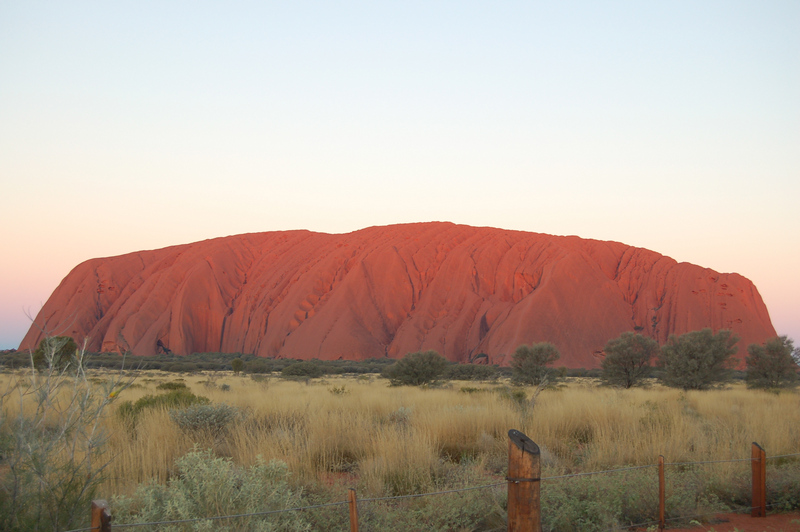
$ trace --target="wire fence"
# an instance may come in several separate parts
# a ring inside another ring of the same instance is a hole
[[[685,462],[668,462],[588,472],[583,472],[537,478],[512,478],[506,477],[505,481],[475,486],[421,493],[403,495],[354,499],[350,500],[281,509],[238,514],[212,516],[187,519],[158,521],[139,523],[126,523],[114,524],[113,528],[133,528],[149,526],[163,526],[193,523],[204,521],[217,521],[241,518],[258,517],[338,506],[351,506],[351,530],[358,530],[357,523],[353,526],[353,507],[358,504],[409,499],[481,490],[493,489],[515,483],[536,481],[541,482],[657,468],[663,469],[664,466],[681,467],[710,464],[754,462],[762,462],[762,459],[752,457],[742,459],[712,460]],[[689,515],[683,515],[638,523],[619,525],[605,530],[609,532],[661,525],[666,522],[685,521],[717,515],[719,510]],[[65,532],[101,532],[111,529],[109,513],[104,527],[102,517],[97,519],[96,525],[94,512],[92,518],[93,527],[73,529]],[[759,508],[774,508],[775,504],[755,505],[755,490],[754,492],[754,505],[730,510],[734,513],[751,512]],[[800,458],[800,452],[773,456],[763,456],[763,461],[790,458]],[[661,503],[663,506],[663,494]]]

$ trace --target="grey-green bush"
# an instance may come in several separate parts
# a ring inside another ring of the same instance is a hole
[[[241,413],[237,408],[224,404],[194,404],[183,409],[170,410],[170,417],[184,432],[191,433],[203,433],[215,436],[219,435],[225,432],[231,424],[241,417]]]
[[[177,475],[165,485],[150,483],[139,486],[133,496],[114,498],[112,506],[115,524],[128,524],[199,518],[280,510],[303,506],[301,494],[289,485],[289,472],[285,463],[274,460],[267,462],[259,457],[256,464],[248,468],[237,467],[230,459],[217,457],[209,450],[201,451],[196,448],[176,461]],[[172,525],[171,531],[202,531],[217,532],[249,530],[261,532],[284,531],[306,531],[312,529],[302,512],[291,511],[261,516],[252,516],[226,520],[210,520]]]

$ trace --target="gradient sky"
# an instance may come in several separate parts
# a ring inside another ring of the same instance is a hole
[[[624,242],[722,272],[738,272],[755,282],[779,333],[800,338],[800,1],[551,2],[200,2],[49,2],[5,0],[0,3],[0,324],[0,348],[17,347],[37,311],[69,270],[83,260],[234,234],[299,228],[339,233],[376,225],[434,220]]]

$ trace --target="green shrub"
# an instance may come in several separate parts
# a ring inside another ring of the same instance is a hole
[[[639,385],[645,377],[649,374],[651,361],[658,352],[659,346],[657,341],[639,334],[635,334],[631,332],[624,332],[617,338],[609,341],[604,348],[605,356],[601,363],[602,369],[602,378],[605,384],[629,388]]]
[[[771,339],[763,346],[756,344],[748,345],[748,355],[746,359],[747,372],[746,377],[748,388],[774,389],[791,388],[798,384],[798,364],[793,357],[794,350],[793,341],[786,336]]]
[[[249,374],[263,374],[272,372],[272,366],[268,362],[268,361],[262,358],[258,358],[253,360],[247,361],[244,365],[244,371]]]
[[[433,496],[366,504],[359,505],[359,527],[364,530],[399,531],[475,531],[506,530],[507,512],[504,508],[507,488],[504,486],[493,489],[473,490]],[[439,465],[436,476],[440,478],[432,489],[453,489],[491,484],[495,479],[485,476],[470,467]],[[408,491],[402,486],[387,486],[387,493],[403,493]],[[326,530],[315,521],[312,522],[315,530]],[[339,530],[349,530],[343,527]]]
[[[157,385],[156,389],[161,390],[184,390],[188,389],[184,382],[176,381],[170,381],[172,382],[161,383]]]
[[[600,474],[593,476],[562,479],[544,482],[541,490],[542,504],[543,528],[549,530],[585,532],[598,532],[617,528],[622,529],[634,524],[658,521],[658,484],[652,470],[635,470],[625,472]],[[730,509],[712,492],[710,478],[703,479],[693,471],[679,471],[670,469],[667,473],[670,487],[666,500],[666,518],[686,521],[695,515],[724,511]]]
[[[529,345],[520,345],[515,351],[511,359],[512,377],[513,381],[518,384],[539,385],[549,380],[551,382],[555,380],[556,376],[549,366],[560,358],[560,354],[557,348],[552,344],[545,342]]]
[[[34,367],[41,372],[49,368],[53,368],[59,371],[63,371],[69,366],[75,364],[76,353],[79,349],[73,338],[66,336],[45,337],[40,341],[39,345],[32,355]]]
[[[300,361],[285,367],[281,373],[283,377],[296,378],[316,378],[323,375],[323,370],[320,365],[312,361]]]
[[[800,510],[800,457],[795,457],[788,462],[781,464],[780,461],[786,459],[770,460],[767,462],[770,469],[767,476],[767,500],[774,510],[779,511],[795,511]]]
[[[489,381],[498,379],[498,374],[497,367],[493,366],[476,364],[453,364],[448,366],[445,372],[445,378],[449,380]]]
[[[170,410],[170,417],[184,432],[191,433],[203,433],[218,436],[227,430],[228,426],[241,417],[241,413],[237,408],[224,404],[194,404],[186,408],[178,410]]]
[[[115,524],[128,524],[187,519],[271,511],[303,506],[301,492],[293,489],[289,484],[289,472],[285,463],[274,460],[267,462],[259,457],[256,464],[248,468],[237,467],[230,459],[217,457],[210,451],[200,451],[196,448],[176,461],[178,473],[167,485],[152,483],[141,485],[131,497],[118,497],[113,500],[112,509]],[[178,524],[170,527],[171,531],[234,531],[245,530],[268,531],[305,531],[311,529],[302,512],[291,511],[261,516],[251,516],[227,520],[206,520],[198,522]]]
[[[733,356],[737,350],[736,344],[739,338],[728,330],[721,330],[714,334],[709,327],[702,330],[686,333],[680,336],[670,335],[667,344],[662,347],[658,363],[663,370],[660,377],[665,385],[686,390],[701,390],[708,389],[719,383],[727,382],[731,376],[729,370],[734,363]]]
[[[193,373],[197,372],[200,368],[198,364],[187,362],[176,362],[162,365],[161,369],[164,371],[176,373]]]
[[[429,351],[410,353],[387,368],[383,371],[382,376],[389,379],[393,386],[404,385],[416,385],[429,384],[437,381],[443,376],[448,365],[447,360],[435,351],[429,349]]]
[[[176,409],[185,408],[194,404],[206,404],[211,403],[209,399],[205,397],[196,395],[187,389],[177,389],[164,394],[154,395],[147,395],[138,399],[134,404],[130,401],[125,401],[120,404],[118,410],[118,415],[131,425],[135,424],[141,412],[145,410],[158,408],[169,409]]]
[[[526,390],[519,388],[512,388],[507,386],[503,386],[497,389],[497,393],[501,399],[509,402],[516,407],[521,407],[526,406],[528,400]]]

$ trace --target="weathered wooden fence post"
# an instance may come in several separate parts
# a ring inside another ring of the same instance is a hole
[[[358,532],[358,518],[357,503],[356,490],[352,487],[348,492],[349,513],[350,519],[350,528],[351,532]]]
[[[540,493],[540,477],[541,471],[539,446],[524,434],[513,429],[508,432],[509,440],[508,497],[508,532],[541,532]]]
[[[111,516],[108,507],[107,501],[103,500],[93,500],[91,504],[91,528],[92,532],[111,532]]]
[[[752,502],[751,517],[766,517],[766,452],[759,444],[753,442],[751,448],[752,486]]]
[[[659,530],[662,531],[665,529],[665,477],[664,464],[665,460],[663,455],[659,455],[658,460],[659,493]]]

